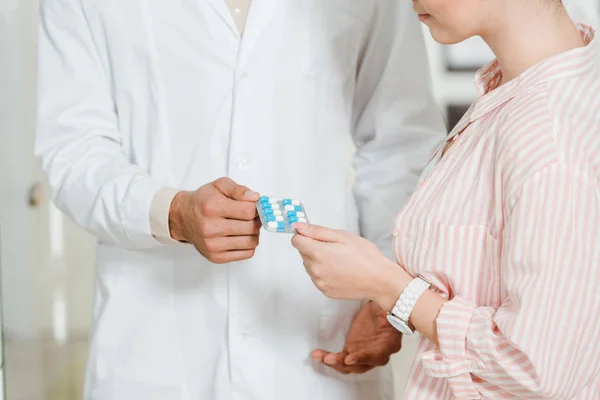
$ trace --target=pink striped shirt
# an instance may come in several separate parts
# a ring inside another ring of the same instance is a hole
[[[448,138],[464,130],[455,143],[427,176],[396,219],[394,233],[395,254],[399,263],[413,275],[424,275],[442,295],[450,299],[443,307],[437,320],[440,348],[425,339],[421,339],[404,399],[507,399],[511,398],[600,399],[600,106],[600,72],[591,28],[580,25],[587,46],[554,56],[531,68],[512,81],[498,88],[501,72],[496,61],[479,71],[477,77],[480,96]]]

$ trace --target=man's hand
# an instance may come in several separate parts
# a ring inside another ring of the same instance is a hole
[[[250,190],[246,187],[239,185],[229,178],[221,178],[192,192],[183,191],[178,193],[172,201],[169,216],[169,224],[171,235],[173,239],[193,244],[204,257],[215,263],[225,263],[248,259],[252,257],[259,242],[259,232],[261,225],[254,202],[259,199],[259,194]]]
[[[386,365],[390,361],[390,356],[401,349],[402,335],[387,322],[386,312],[373,302],[369,302],[360,309],[353,321],[348,333],[343,351],[336,353],[320,350],[313,351],[311,355],[312,359],[321,362],[343,374],[358,373],[364,373],[378,366]]]

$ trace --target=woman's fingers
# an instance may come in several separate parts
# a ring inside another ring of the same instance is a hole
[[[303,236],[299,234],[295,234],[292,239],[292,245],[302,254],[300,255],[311,257],[315,251],[318,244],[316,241],[308,237]]]
[[[295,223],[294,227],[300,235],[314,239],[323,242],[338,242],[342,241],[343,237],[343,233],[339,231],[333,229],[327,228],[317,225],[302,223]]]

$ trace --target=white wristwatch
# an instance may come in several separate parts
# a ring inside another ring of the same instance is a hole
[[[405,335],[412,335],[414,331],[410,326],[408,321],[413,309],[421,295],[431,287],[431,284],[422,278],[420,277],[416,277],[410,282],[401,294],[392,311],[388,314],[387,319],[392,326]]]

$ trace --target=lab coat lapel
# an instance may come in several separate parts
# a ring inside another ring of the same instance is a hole
[[[238,29],[232,16],[230,11],[227,7],[225,0],[207,0],[209,4],[213,10],[217,15],[226,25],[230,32],[239,40],[240,38]]]
[[[250,60],[258,42],[263,36],[269,23],[272,22],[273,17],[277,11],[282,9],[282,1],[258,0],[252,0],[242,40],[239,57],[240,66],[245,67]],[[211,0],[215,2],[220,0]]]

